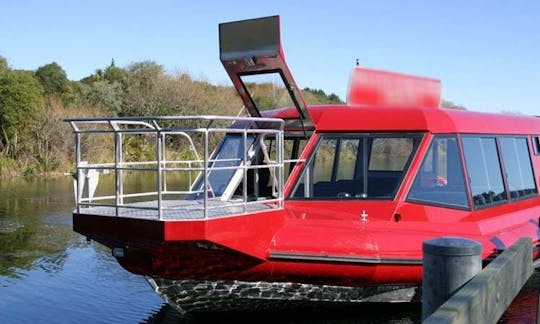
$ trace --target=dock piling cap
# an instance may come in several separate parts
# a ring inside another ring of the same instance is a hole
[[[467,256],[480,255],[482,252],[482,245],[478,242],[473,240],[460,237],[441,237],[432,239],[423,242],[423,250],[424,254],[438,255],[445,256]]]

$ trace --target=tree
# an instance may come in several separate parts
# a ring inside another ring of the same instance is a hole
[[[111,115],[117,115],[120,113],[122,106],[122,96],[123,92],[120,84],[117,82],[110,83],[106,81],[98,81],[93,83],[87,88],[87,92],[85,95],[85,103],[95,107],[103,108]]]
[[[0,73],[7,71],[9,69],[7,61],[3,56],[0,56]]]
[[[0,150],[7,155],[16,159],[27,153],[31,153],[33,146],[32,135],[36,128],[39,119],[43,113],[44,102],[43,97],[43,89],[32,73],[27,71],[10,70],[0,74]]]
[[[104,72],[100,69],[96,69],[95,72],[95,73],[81,79],[79,82],[85,84],[90,85],[95,82],[102,81]]]
[[[307,102],[310,104],[341,104],[344,102],[334,93],[327,95],[322,89],[312,89],[307,87],[303,89],[303,93]]]
[[[326,96],[327,100],[331,103],[336,103],[340,104],[344,102],[339,98],[339,96],[334,93],[332,93]]]
[[[109,81],[111,83],[117,82],[121,84],[123,84],[125,81],[127,77],[127,73],[124,69],[111,65],[105,69],[104,75],[103,75],[105,80]]]
[[[460,110],[467,110],[467,108],[461,105],[455,104],[454,102],[447,100],[442,99],[441,106],[445,108],[455,109]]]
[[[165,75],[163,66],[159,65],[152,61],[143,61],[130,64],[127,68],[127,74],[123,109],[120,115],[158,115],[159,111],[163,111],[162,102],[158,92],[159,88],[157,85],[164,79],[170,79]]]
[[[61,96],[68,89],[69,85],[69,81],[64,70],[55,62],[40,67],[36,70],[35,75],[44,89],[46,94],[51,95]]]

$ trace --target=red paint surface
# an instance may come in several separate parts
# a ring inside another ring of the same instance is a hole
[[[392,72],[369,69],[357,66],[352,70],[349,83],[349,88],[347,98],[347,104],[352,105],[393,106],[391,105],[429,107],[435,108],[439,107],[441,100],[441,84],[440,80],[403,74]]]

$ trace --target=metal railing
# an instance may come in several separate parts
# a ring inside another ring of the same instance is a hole
[[[196,219],[250,213],[262,209],[282,208],[284,175],[283,170],[283,120],[271,118],[207,116],[157,117],[93,118],[78,118],[66,119],[75,133],[75,153],[76,167],[74,188],[76,201],[76,213],[83,213],[114,216],[155,218],[160,220],[189,218]],[[248,193],[248,173],[257,173],[265,168],[272,176],[273,197],[255,197]],[[242,154],[233,158],[216,154],[221,145],[216,142],[232,135],[241,138],[238,150]],[[151,180],[146,181],[143,189],[130,193],[126,192],[126,181],[142,173],[154,174]],[[128,151],[134,147],[143,147],[154,146],[151,158],[134,161]],[[106,141],[100,142],[102,151],[113,151],[108,154],[96,151],[95,146],[84,142],[95,136],[104,136]],[[102,189],[103,183],[99,183],[99,173],[114,175],[114,181],[111,188]],[[212,175],[221,173],[232,173],[231,179],[224,183],[212,183]],[[274,160],[270,159],[264,142],[270,140],[275,143]],[[174,190],[174,180],[179,176],[185,184],[183,190]],[[254,156],[261,152],[265,162],[256,164]],[[215,185],[226,188],[216,192]]]

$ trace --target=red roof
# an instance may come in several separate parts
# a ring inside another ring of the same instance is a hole
[[[540,117],[474,112],[461,110],[427,107],[362,106],[340,105],[325,105],[323,106],[309,106],[308,110],[318,131],[336,131],[340,132],[351,131],[429,131],[433,133],[465,133],[510,134],[540,134]],[[274,111],[271,115],[277,118],[292,118],[298,116],[295,108],[287,108]]]

